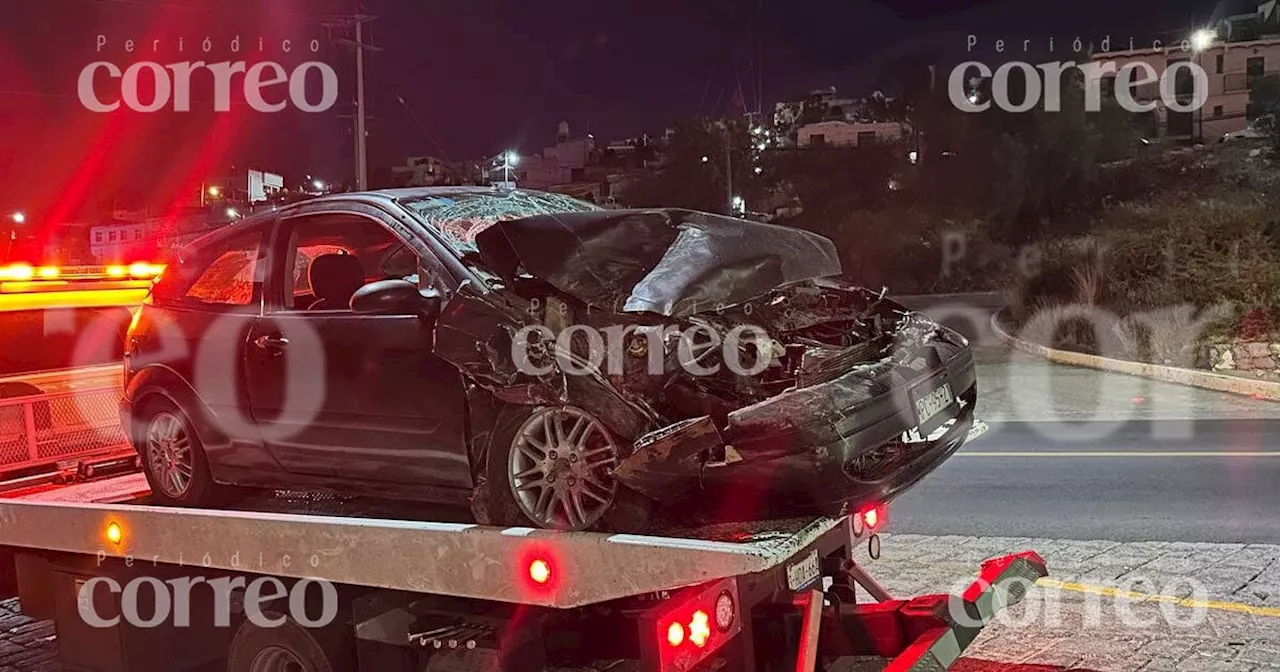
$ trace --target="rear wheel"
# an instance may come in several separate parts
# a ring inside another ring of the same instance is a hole
[[[338,624],[319,629],[307,629],[286,617],[277,627],[263,627],[246,620],[240,627],[231,643],[227,668],[228,672],[350,672],[354,667],[349,631]],[[265,612],[270,618],[279,618],[280,614]]]
[[[516,407],[504,412],[499,420],[488,455],[486,496],[490,515],[494,523],[566,530],[587,530],[598,525],[614,505],[619,496],[619,487],[612,473],[620,458],[620,443],[600,421],[585,410],[573,406]]]
[[[144,471],[152,492],[152,498],[159,504],[181,506],[203,506],[224,503],[230,490],[214,483],[210,474],[203,447],[186,414],[168,399],[149,402],[138,420],[139,426],[138,444]]]

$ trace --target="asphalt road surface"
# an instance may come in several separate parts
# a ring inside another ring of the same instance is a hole
[[[1139,541],[1280,543],[1280,404],[1080,368],[1053,365],[988,345],[980,348],[978,415],[992,424],[990,432],[974,442],[890,506],[890,531],[907,533]]]

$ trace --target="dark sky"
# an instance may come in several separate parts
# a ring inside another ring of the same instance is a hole
[[[655,132],[677,117],[731,113],[739,85],[750,108],[814,87],[834,85],[849,94],[864,93],[892,76],[885,66],[898,56],[933,50],[952,60],[964,55],[967,34],[981,40],[973,56],[996,61],[991,48],[998,37],[1016,44],[1031,38],[1045,50],[1050,36],[1065,61],[1073,39],[1147,42],[1155,32],[1189,29],[1212,12],[1212,1],[1162,0],[934,0],[366,0],[362,10],[379,18],[368,24],[368,39],[382,51],[368,55],[367,74],[371,166],[399,162],[409,154],[433,154],[456,160],[496,153],[507,146],[534,152],[553,137],[558,120],[603,139]],[[231,165],[260,167],[296,178],[306,172],[341,181],[352,175],[352,138],[349,119],[355,82],[352,52],[333,40],[350,33],[324,24],[358,9],[354,0],[4,0],[6,20],[0,28],[0,209],[24,208],[70,218],[86,204],[126,186],[156,200],[171,200]],[[311,114],[292,109],[272,114],[256,112],[239,102],[229,113],[212,112],[210,87],[193,84],[193,111],[93,113],[77,97],[77,77],[87,64],[104,59],[125,68],[138,61],[276,61],[289,70],[311,57],[331,64],[339,76],[339,103],[326,112]],[[305,45],[314,38],[322,48],[313,56]],[[282,40],[291,39],[294,51],[282,54]],[[206,36],[212,38],[209,54],[199,46]],[[134,54],[123,49],[128,39],[136,41]],[[230,51],[236,35],[242,51]]]

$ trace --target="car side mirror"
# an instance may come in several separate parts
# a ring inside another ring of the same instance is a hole
[[[413,283],[406,280],[394,279],[370,283],[357,290],[351,299],[350,308],[354,313],[367,315],[418,314],[428,319],[435,319],[440,313],[442,301],[439,291],[432,288],[421,290]]]

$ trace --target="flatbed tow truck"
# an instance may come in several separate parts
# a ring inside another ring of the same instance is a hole
[[[0,581],[19,594],[26,615],[55,622],[61,661],[66,669],[131,672],[190,669],[236,672],[342,672],[350,670],[630,670],[642,672],[820,670],[843,656],[888,658],[886,670],[946,670],[1001,609],[1020,600],[1027,587],[1046,574],[1043,560],[1032,551],[988,560],[971,586],[960,594],[894,599],[854,559],[868,548],[878,554],[880,509],[842,517],[712,526],[653,535],[570,533],[391,517],[375,506],[341,499],[279,493],[223,510],[165,508],[146,505],[146,482],[136,473],[51,489],[14,490],[0,500]]]

